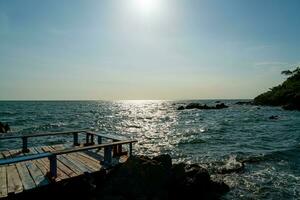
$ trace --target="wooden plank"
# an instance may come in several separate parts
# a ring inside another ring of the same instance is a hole
[[[48,159],[44,158],[42,159],[36,160],[36,164],[41,170],[45,176],[49,171],[50,173],[50,164]],[[55,181],[59,181],[65,179],[70,177],[62,171],[59,167],[58,165],[57,172],[57,179],[56,177]],[[39,151],[37,148],[34,148],[34,151],[38,153],[39,153],[40,149]]]
[[[69,164],[70,165],[73,167],[76,166],[77,169],[79,169],[81,174],[85,172],[92,172],[92,170],[91,169],[87,167],[83,164],[76,158],[70,154],[66,154],[62,156],[68,161],[70,161]],[[63,149],[63,145],[56,145],[51,147],[56,150],[59,150]],[[72,163],[74,164],[71,164]]]
[[[24,190],[27,190],[32,189],[36,187],[36,185],[34,181],[30,175],[30,174],[25,164],[26,163],[17,163],[16,165],[19,175],[21,179]]]
[[[33,179],[30,175],[30,173],[27,167],[25,162],[20,162],[15,164],[17,168],[19,175],[21,179],[24,190],[28,190],[36,187],[36,185]],[[16,150],[12,150],[9,152],[12,158],[15,155],[24,156],[24,153],[21,151]],[[29,160],[28,162],[30,162]]]
[[[72,162],[72,160],[68,157],[65,155],[59,155],[57,158],[69,168],[73,170],[71,171],[74,171],[77,175],[81,175],[87,170],[83,169],[82,168],[82,167],[76,163]],[[52,148],[54,147],[53,145]]]
[[[70,167],[60,160],[59,156],[57,160],[57,164],[58,168],[59,169],[65,174],[70,177],[74,177],[78,175],[76,171],[72,170]],[[49,151],[52,149],[49,147],[43,147],[41,148],[45,151]]]
[[[8,190],[8,194],[13,193],[18,193],[23,191],[23,188],[21,180],[16,167],[15,165],[11,165],[7,166],[7,180]]]
[[[26,165],[37,187],[46,185],[50,183],[50,182],[47,178],[37,166],[32,162],[26,162]]]
[[[77,159],[84,165],[90,168],[92,172],[93,171],[97,171],[100,170],[101,166],[100,167],[100,162],[88,156],[85,156],[80,152],[76,153],[72,153],[68,155],[76,157],[72,159]],[[64,144],[63,147],[66,147]]]
[[[6,166],[2,166],[4,167],[0,167],[0,198],[5,197],[6,197],[8,192],[7,183],[7,179]]]
[[[68,154],[69,158],[73,160],[72,161],[74,164],[75,162],[82,167],[83,170],[85,170],[85,172],[94,172],[98,170],[97,168],[92,165],[94,164],[90,162],[82,159],[77,153],[70,153],[72,154]]]
[[[77,153],[78,158],[79,158],[89,166],[93,168],[93,170],[98,171],[102,168],[101,167],[99,160],[97,163],[95,160],[88,158],[82,154],[81,153]]]
[[[78,152],[78,154],[85,157],[93,162],[101,164],[100,163],[100,161],[104,158],[102,157],[101,156],[102,159],[97,159],[89,155],[85,152]],[[92,153],[94,153],[93,151]]]
[[[77,171],[72,169],[71,167],[67,165],[67,162],[64,162],[64,158],[61,158],[61,156],[58,156],[57,159],[57,167],[64,173],[70,177],[74,177],[79,175],[81,174],[77,174]],[[46,151],[54,151],[54,149],[52,149],[52,148],[48,146],[49,147],[45,147],[41,148],[44,149]]]

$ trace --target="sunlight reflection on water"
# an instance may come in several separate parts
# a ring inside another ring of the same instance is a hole
[[[299,158],[300,148],[300,113],[284,111],[278,108],[263,107],[259,109],[255,106],[242,106],[234,105],[234,101],[224,101],[230,108],[222,110],[186,110],[178,111],[176,107],[191,102],[214,104],[212,100],[202,101],[114,101],[53,102],[0,102],[0,121],[7,122],[12,125],[12,130],[18,134],[57,131],[64,131],[78,129],[89,129],[106,134],[110,133],[137,139],[138,143],[134,147],[135,154],[154,156],[164,152],[171,155],[175,162],[199,163],[212,169],[236,164],[243,160],[250,160],[244,173],[226,175],[222,176],[232,188],[231,192],[227,195],[227,199],[241,198],[246,199],[298,199],[300,192],[299,186],[300,172],[300,162]],[[48,137],[41,140],[31,140],[28,145],[39,145],[72,142],[72,137]],[[0,142],[0,150],[17,147],[21,145],[19,140],[6,143]],[[277,115],[281,117],[276,121],[268,120],[270,115]]]

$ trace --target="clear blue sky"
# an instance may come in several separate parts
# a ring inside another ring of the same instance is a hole
[[[25,0],[0,0],[0,100],[43,99],[174,99],[241,98],[251,98],[284,80],[279,71],[300,64],[300,0],[152,0]]]

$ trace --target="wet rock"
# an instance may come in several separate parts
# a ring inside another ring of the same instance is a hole
[[[184,110],[186,108],[183,106],[181,106],[176,109],[178,110]]]
[[[147,157],[142,156],[138,157],[130,157],[127,162],[122,165],[117,169],[112,171],[109,175],[108,181],[104,185],[104,187],[101,192],[103,196],[114,194],[114,196],[121,196],[126,198],[124,199],[166,199],[168,194],[167,192],[167,188],[169,181],[170,173],[170,169],[167,169],[168,164],[167,157],[163,156],[156,159],[158,160],[151,159]]]
[[[173,187],[170,191],[170,199],[193,199],[196,197],[199,199],[217,199],[223,194],[229,191],[229,187],[225,183],[221,182],[215,182],[210,179],[210,176],[207,170],[197,165],[190,165],[178,164],[173,166],[173,180],[171,186]]]
[[[287,104],[281,107],[285,110],[300,110],[300,104],[292,103],[288,103],[290,104]]]
[[[185,108],[186,109],[201,109],[202,107],[202,105],[198,103],[192,103],[188,104]]]
[[[253,105],[253,101],[239,101],[234,104],[238,105]]]
[[[201,109],[205,110],[214,109],[221,109],[228,108],[228,106],[223,103],[217,104],[215,105],[217,106],[211,106],[205,105],[207,104],[202,105],[198,103],[191,103],[186,106],[187,107],[182,106],[178,107],[177,111],[178,110],[191,109]]]
[[[161,155],[151,159],[144,156],[140,156],[130,157],[127,162],[112,170],[108,175],[107,181],[99,188],[99,192],[101,199],[153,199],[157,200],[170,199],[189,199],[197,197],[199,199],[216,199],[229,190],[229,188],[224,182],[215,182],[210,179],[210,176],[207,170],[197,165],[187,165],[183,163],[176,164],[172,164],[170,155]]]
[[[4,123],[0,122],[0,133],[8,133],[6,132],[10,131],[10,126],[6,123]]]
[[[273,115],[268,118],[272,120],[277,120],[279,117],[277,115]]]
[[[228,106],[223,103],[218,104],[216,105],[216,109],[221,109],[228,108]]]
[[[153,160],[158,162],[167,169],[170,170],[172,167],[172,159],[170,155],[166,154],[162,154],[162,155],[157,156],[152,159]]]

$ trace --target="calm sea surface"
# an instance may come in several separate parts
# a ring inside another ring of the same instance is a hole
[[[214,179],[222,178],[232,189],[225,197],[225,199],[300,199],[300,111],[285,111],[280,108],[235,105],[235,100],[220,101],[230,106],[228,109],[218,110],[189,110],[177,111],[177,107],[186,103],[194,102],[214,104],[212,100],[200,100],[198,101],[84,101],[46,101],[10,102],[0,101],[0,121],[10,123],[13,132],[17,134],[72,130],[79,129],[89,129],[107,134],[111,133],[137,139],[139,141],[134,147],[136,154],[142,154],[152,156],[162,153],[169,153],[173,158],[175,162],[185,161],[191,163],[199,163],[210,170]],[[72,138],[67,136],[57,136],[29,140],[29,146],[72,142]],[[241,165],[241,161],[245,161],[245,168],[244,172],[220,175],[215,172],[221,169],[233,169]],[[0,150],[20,147],[20,141],[0,141]],[[279,120],[269,120],[270,115],[279,115]]]

